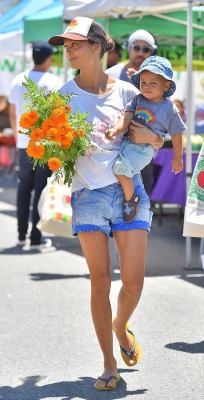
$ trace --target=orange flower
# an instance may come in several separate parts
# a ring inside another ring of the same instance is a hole
[[[45,134],[42,129],[38,128],[33,128],[35,129],[32,129],[30,136],[31,140],[35,141],[39,141],[45,138]]]
[[[67,149],[70,148],[73,138],[73,130],[70,125],[66,123],[67,124],[59,124],[58,129],[58,140],[62,145],[63,146],[67,148]]]
[[[61,99],[55,99],[54,105],[56,106],[54,107],[58,107],[63,106],[63,100]]]
[[[61,134],[60,136],[59,134],[59,139],[58,139],[62,146],[67,148],[68,149],[70,148],[72,143],[73,137],[72,135],[66,134],[68,135]]]
[[[28,111],[28,116],[30,120],[31,120],[33,124],[39,119],[39,115],[37,111],[33,110],[32,109],[29,113]]]
[[[61,161],[57,158],[50,158],[48,161],[48,166],[51,171],[57,171],[62,165]]]
[[[58,141],[58,132],[56,128],[51,128],[47,131],[46,138],[47,140],[56,141]]]
[[[50,118],[48,118],[44,120],[42,124],[42,129],[44,133],[48,133],[46,132],[51,128],[56,127],[55,125],[54,127],[52,120],[51,122]]]
[[[73,137],[73,128],[67,123],[60,123],[58,126],[58,130],[60,134],[71,134]]]
[[[64,137],[62,134],[60,141],[60,142],[62,146],[63,147],[67,149],[69,149],[71,146],[73,138],[68,135],[64,135]]]
[[[25,113],[21,115],[19,124],[22,128],[27,129],[31,128],[39,118],[39,114],[34,110],[34,111],[25,112]]]
[[[45,152],[45,147],[42,145],[40,145],[35,142],[31,141],[29,141],[26,152],[30,157],[37,158],[42,158]]]
[[[86,132],[82,129],[78,129],[77,132],[77,137],[85,137],[86,136]]]
[[[78,131],[75,129],[73,129],[73,138],[77,138],[78,136]]]
[[[72,110],[71,106],[67,105],[65,107],[66,112],[70,113]]]
[[[27,113],[25,113],[21,115],[19,123],[20,126],[25,129],[29,129],[30,127],[30,122],[27,117]]]
[[[51,114],[50,119],[50,120],[55,123],[54,124],[58,123],[62,123],[66,122],[66,113],[65,109],[61,108],[57,108],[53,110]]]
[[[53,95],[50,96],[53,101],[53,102],[55,108],[63,106],[63,100],[60,98],[55,98],[55,100]]]

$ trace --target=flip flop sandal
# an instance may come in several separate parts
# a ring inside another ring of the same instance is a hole
[[[133,337],[133,343],[130,350],[128,351],[121,346],[120,345],[121,355],[123,359],[123,360],[127,366],[131,367],[137,364],[138,364],[141,359],[142,353],[141,348],[138,342],[135,341],[135,337],[132,331],[130,330],[126,327],[127,332]],[[126,358],[125,355],[129,357],[131,360],[131,358],[135,351],[136,348],[138,357],[137,358],[135,362],[131,364],[128,363]]]
[[[140,197],[136,194],[134,193],[132,197],[129,201],[124,201],[123,208],[123,217],[124,221],[128,223],[133,221],[135,219],[137,212],[140,200]]]
[[[103,391],[114,390],[116,388],[117,384],[120,380],[121,378],[119,374],[116,375],[118,376],[112,376],[112,375],[107,378],[103,378],[99,376],[98,379],[102,381],[106,382],[106,386],[104,387],[98,386],[95,382],[94,387],[95,389]],[[107,387],[107,385],[111,379],[114,379],[115,381],[115,385],[112,387]]]

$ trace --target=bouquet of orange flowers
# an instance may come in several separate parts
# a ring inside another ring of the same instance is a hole
[[[19,132],[29,136],[30,139],[26,151],[28,155],[33,160],[33,169],[38,164],[41,166],[48,165],[49,169],[53,171],[56,181],[63,177],[65,183],[71,184],[75,171],[75,163],[78,156],[84,154],[86,150],[93,148],[90,137],[93,127],[87,120],[88,113],[82,114],[78,109],[76,114],[72,114],[72,109],[70,105],[73,94],[64,95],[59,92],[49,92],[44,88],[39,88],[33,80],[26,78],[25,86],[27,90],[24,95],[24,99],[29,101],[26,107],[27,111],[20,116],[20,126],[25,130]]]

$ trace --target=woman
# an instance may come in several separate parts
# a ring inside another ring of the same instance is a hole
[[[102,69],[101,60],[105,52],[113,49],[113,42],[102,26],[89,18],[81,17],[76,17],[69,25],[64,34],[50,38],[49,43],[53,45],[64,45],[68,61],[73,69],[79,69],[80,73],[61,88],[62,94],[71,93],[77,94],[72,101],[73,113],[78,108],[82,113],[89,112],[88,121],[93,123],[95,128],[91,138],[95,146],[94,152],[78,157],[72,188],[73,234],[78,236],[89,268],[91,283],[91,309],[94,326],[104,357],[104,370],[94,385],[97,390],[113,390],[120,378],[117,369],[117,363],[113,353],[113,329],[121,347],[122,358],[129,367],[136,364],[138,360],[138,350],[133,333],[128,328],[127,323],[136,307],[140,297],[143,285],[145,264],[147,233],[150,229],[151,215],[149,208],[149,199],[142,184],[140,174],[135,176],[134,183],[141,198],[139,209],[136,219],[130,223],[124,223],[122,214],[123,194],[122,189],[112,171],[112,166],[120,146],[121,136],[115,141],[110,141],[104,136],[108,127],[114,126],[116,121],[123,115],[126,104],[136,94],[136,89],[130,84],[108,76]],[[112,314],[109,296],[111,284],[108,240],[113,235],[119,252],[120,260],[122,285],[118,298],[118,304],[116,316],[112,322]],[[156,147],[163,146],[163,140],[142,125],[135,123],[130,129],[130,138],[140,143],[147,142]]]

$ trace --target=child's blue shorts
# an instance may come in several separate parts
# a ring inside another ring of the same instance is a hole
[[[118,182],[98,189],[90,190],[86,188],[73,192],[71,201],[73,213],[72,222],[72,229],[73,235],[77,235],[78,232],[90,232],[99,231],[103,232],[108,236],[113,236],[113,231],[120,231],[138,229],[150,231],[152,217],[152,213],[150,210],[150,203],[149,198],[145,191],[140,174],[134,176],[134,181],[135,193],[140,196],[140,201],[137,214],[135,220],[127,224],[123,219],[122,209],[123,209],[124,196],[122,188]]]

